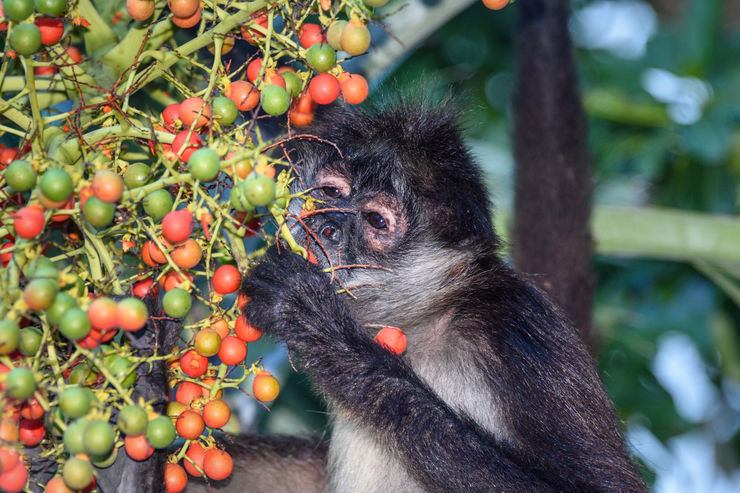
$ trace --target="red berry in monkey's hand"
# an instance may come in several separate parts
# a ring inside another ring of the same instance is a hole
[[[388,326],[382,328],[375,337],[374,340],[389,351],[395,354],[400,354],[405,351],[407,344],[407,339],[405,334],[400,328]]]

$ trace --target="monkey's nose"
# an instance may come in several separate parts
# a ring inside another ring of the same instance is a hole
[[[336,243],[340,242],[342,237],[342,233],[340,227],[333,221],[327,221],[321,226],[319,230],[319,234],[322,240],[327,240]]]

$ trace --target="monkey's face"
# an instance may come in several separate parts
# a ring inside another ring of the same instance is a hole
[[[487,209],[488,200],[479,178],[479,173],[464,148],[451,117],[442,110],[422,112],[410,107],[397,107],[393,111],[371,115],[347,109],[325,115],[322,125],[313,129],[313,138],[301,140],[291,157],[298,176],[292,186],[292,193],[305,192],[306,201],[291,200],[292,231],[295,238],[310,254],[352,298],[356,313],[374,323],[392,323],[386,319],[391,312],[428,310],[428,306],[461,271],[460,265],[469,263],[480,245],[490,249],[495,241]]]

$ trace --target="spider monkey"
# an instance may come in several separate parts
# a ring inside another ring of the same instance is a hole
[[[273,248],[244,281],[241,289],[251,300],[244,309],[249,320],[283,343],[331,406],[332,434],[328,444],[285,437],[243,437],[230,448],[235,457],[234,475],[226,483],[209,485],[229,491],[330,492],[396,492],[645,491],[645,485],[626,452],[617,419],[583,340],[544,294],[505,264],[499,253],[500,241],[492,226],[488,197],[479,171],[463,143],[454,113],[449,106],[404,103],[372,112],[341,108],[326,112],[310,132],[315,138],[298,141],[292,151],[298,178],[292,191],[309,190],[316,209],[306,213],[295,199],[291,204],[293,236],[315,257],[315,264],[283,248]],[[526,120],[537,113],[531,98],[545,99],[545,110],[577,125],[553,134],[563,151],[571,144],[579,151],[583,138],[583,120],[578,101],[572,60],[547,60],[572,49],[567,35],[565,2],[553,0],[520,0],[519,32],[539,39],[519,44],[524,49],[555,43],[550,49],[525,53],[531,73],[520,69],[521,86],[515,100],[517,143],[525,157],[549,152],[541,135],[526,136]],[[373,336],[383,324],[401,327],[408,337],[408,350],[399,357],[373,342]],[[522,78],[555,76],[553,88],[541,81]],[[560,64],[560,74],[549,74],[541,68]],[[534,131],[546,131],[547,125],[533,125]]]
[[[251,299],[246,308],[248,318],[275,339],[286,342],[289,351],[331,406],[333,431],[330,442],[285,437],[244,436],[227,445],[235,460],[233,476],[222,482],[198,483],[192,480],[187,491],[310,492],[513,492],[588,491],[639,492],[647,489],[625,450],[617,419],[582,338],[544,294],[505,264],[499,254],[500,241],[491,225],[488,197],[479,172],[463,143],[453,110],[448,106],[429,107],[407,102],[382,111],[368,112],[343,108],[326,113],[311,131],[316,138],[297,142],[293,150],[298,174],[294,191],[309,189],[317,209],[302,215],[298,201],[292,201],[293,234],[316,259],[317,266],[286,250],[273,249],[245,280],[242,289]],[[588,304],[574,286],[589,284],[586,274],[569,270],[586,256],[582,215],[588,208],[588,181],[583,173],[585,132],[567,27],[567,2],[560,0],[519,0],[518,42],[520,66],[514,102],[516,154],[520,169],[517,179],[517,213],[527,225],[542,221],[531,236],[519,226],[515,243],[528,253],[518,255],[517,263],[532,272],[554,272],[553,294],[562,302],[570,296]],[[115,466],[98,472],[100,489],[122,493],[161,491],[164,453],[153,462],[117,461]],[[401,326],[408,338],[408,350],[398,357],[371,340],[380,325]],[[167,393],[164,373],[142,378],[142,392],[150,397]],[[541,245],[553,239],[567,251],[553,261],[566,269],[538,260]],[[576,227],[571,244],[553,223],[564,216]],[[560,169],[579,162],[566,173],[540,173],[537,168],[553,159]],[[570,317],[582,328],[589,314],[563,304]],[[178,330],[164,327],[154,331],[161,337]],[[543,194],[543,186],[558,193]],[[556,184],[559,175],[571,178]]]

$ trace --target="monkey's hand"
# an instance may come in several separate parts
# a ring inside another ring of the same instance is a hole
[[[289,351],[297,357],[303,366],[309,366],[313,358],[326,354],[327,348],[341,339],[339,332],[349,326],[345,323],[350,316],[343,302],[335,292],[335,286],[330,283],[330,277],[317,266],[290,251],[270,249],[262,262],[252,270],[242,283],[242,292],[250,298],[244,310],[249,322],[263,330],[268,335],[287,344]]]

